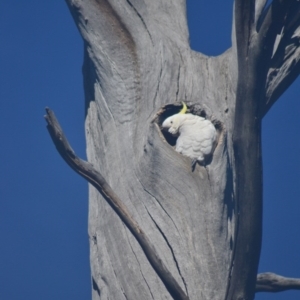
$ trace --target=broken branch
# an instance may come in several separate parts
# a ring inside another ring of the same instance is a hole
[[[274,273],[268,273],[270,272],[266,273],[262,273],[257,275],[256,289],[254,290],[257,292],[274,292],[272,293],[279,292],[289,290],[300,290],[300,279],[296,278],[289,278],[278,275]]]

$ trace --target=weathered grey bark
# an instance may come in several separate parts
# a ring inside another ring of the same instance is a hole
[[[52,139],[57,149],[61,156],[70,167],[94,186],[120,218],[133,235],[143,250],[146,257],[162,281],[172,297],[179,300],[188,300],[187,296],[167,268],[157,253],[155,248],[145,233],[140,226],[131,216],[127,208],[119,197],[114,192],[100,172],[95,169],[90,163],[78,158],[64,134],[60,125],[53,112],[47,107],[45,118],[48,124],[47,128]],[[93,242],[97,243],[96,237]]]
[[[83,70],[86,102],[86,134],[88,160],[96,167],[128,208],[133,218],[138,222],[153,244],[164,263],[190,299],[250,299],[254,297],[256,277],[260,251],[262,203],[261,154],[260,145],[261,119],[272,105],[299,74],[299,2],[295,0],[274,0],[270,8],[264,8],[267,1],[236,0],[231,49],[217,57],[209,57],[191,50],[189,46],[185,1],[139,0],[132,1],[108,0],[66,0],[85,43],[85,54]],[[136,240],[100,194],[91,185],[90,189],[89,218],[90,252],[93,287],[93,299],[173,299],[157,275]],[[193,113],[203,113],[217,125],[220,135],[212,160],[206,167],[198,165],[193,173],[190,167],[190,159],[178,154],[166,140],[159,127],[162,118],[176,111],[176,103],[185,100]]]

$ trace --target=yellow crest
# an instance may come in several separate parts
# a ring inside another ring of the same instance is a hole
[[[187,107],[185,103],[183,101],[182,103],[183,107],[180,111],[179,114],[185,114],[187,110]]]

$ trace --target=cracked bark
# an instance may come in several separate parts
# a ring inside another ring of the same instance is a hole
[[[260,140],[262,118],[298,75],[299,71],[300,7],[297,0],[274,0],[267,8],[265,0],[236,0],[235,5],[231,48],[217,57],[209,57],[191,50],[189,44],[185,2],[180,0],[171,1],[66,0],[67,4],[84,41],[85,53],[83,69],[85,95],[87,155],[90,162],[101,169],[101,173],[116,194],[120,195],[131,216],[140,224],[155,247],[159,256],[181,288],[187,292],[190,299],[254,299],[257,268],[260,254],[262,206],[261,157]],[[171,299],[170,293],[162,283],[139,245],[105,201],[105,197],[90,186],[89,207],[89,228],[91,255],[91,272],[97,288],[92,300],[107,299],[121,299],[125,294],[128,299]],[[205,168],[199,165],[191,172],[189,159],[175,152],[171,145],[174,141],[167,140],[158,127],[165,116],[176,112],[182,99],[187,103],[191,112],[204,115],[215,123],[220,137],[212,159]],[[147,283],[140,279],[140,269],[147,278]]]
[[[174,251],[167,238],[163,231],[161,229],[156,222],[149,212],[148,212],[150,217],[153,221],[159,231],[163,237],[169,248],[172,254],[172,256],[174,260],[179,274],[185,287],[185,291],[188,296],[188,293],[186,283],[183,276],[182,275],[177,261],[175,256]]]

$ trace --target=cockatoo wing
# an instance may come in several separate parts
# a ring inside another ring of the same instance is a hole
[[[195,150],[200,148],[201,152],[205,155],[207,155],[211,154],[216,138],[216,130],[214,126],[210,121],[206,120],[205,120],[201,122],[201,126],[197,126],[197,129],[195,133],[195,142],[193,145],[194,148],[195,146]]]
[[[181,134],[177,140],[176,147],[176,151],[180,153],[193,159],[198,159],[196,160],[202,161],[204,158],[204,154],[202,150],[201,144],[197,141],[196,140],[194,135],[187,135]]]
[[[216,138],[216,130],[214,126],[210,121],[198,116],[192,115],[187,115],[187,117],[181,125],[180,130],[180,134],[177,140],[176,145],[176,151],[180,153],[193,159],[197,159],[199,161],[203,161],[206,155],[211,154]]]

